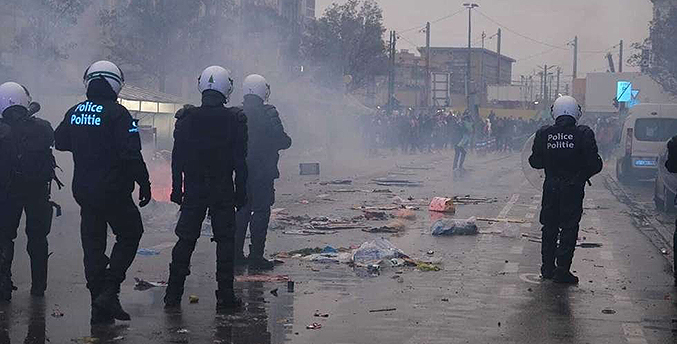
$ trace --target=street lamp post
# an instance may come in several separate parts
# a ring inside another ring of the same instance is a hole
[[[471,66],[471,17],[472,9],[479,7],[479,5],[475,3],[465,3],[462,5],[468,9],[468,54],[467,58],[466,77],[465,83],[466,99],[467,107],[469,111],[473,111],[471,105],[470,84],[471,70],[470,72]]]

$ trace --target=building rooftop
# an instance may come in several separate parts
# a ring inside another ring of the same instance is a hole
[[[467,47],[431,47],[431,51],[447,51],[451,53],[466,53],[468,49]],[[494,56],[498,55],[497,53],[488,49],[484,48],[470,48],[473,53],[484,51],[484,53],[490,55]],[[516,60],[510,57],[501,54],[501,58],[512,63],[516,62]],[[424,56],[426,49],[425,47],[419,47],[418,50]]]

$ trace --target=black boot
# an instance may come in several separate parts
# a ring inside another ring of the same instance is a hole
[[[94,300],[93,305],[109,313],[114,319],[123,321],[127,321],[131,320],[130,315],[124,311],[120,303],[119,296],[119,285],[113,285],[108,287]]]
[[[233,289],[220,289],[215,292],[217,300],[216,308],[217,312],[224,312],[238,309],[242,307],[242,301],[236,297]]]
[[[111,314],[106,310],[99,307],[94,304],[94,302],[99,295],[100,295],[100,291],[90,291],[92,303],[90,325],[111,325],[115,323],[115,320]]]
[[[249,269],[252,270],[270,270],[274,269],[275,263],[266,259],[262,256],[257,256],[255,257],[250,255],[248,259]]]
[[[268,260],[263,257],[264,249],[264,243],[260,243],[257,245],[250,245],[250,254],[248,259],[249,269],[252,270],[272,270],[275,266],[274,262]]]
[[[170,274],[167,288],[164,297],[165,309],[175,308],[179,308],[181,304],[181,299],[184,292],[184,287],[186,276],[177,273],[173,271],[170,263]]]
[[[568,269],[561,268],[557,268],[555,271],[554,275],[553,280],[555,283],[567,284],[578,284],[579,282],[579,278],[571,273]]]

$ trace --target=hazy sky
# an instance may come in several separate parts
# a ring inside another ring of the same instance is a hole
[[[652,3],[648,0],[477,0],[480,13],[473,12],[473,46],[481,46],[481,31],[485,31],[488,37],[495,34],[499,26],[486,18],[482,14],[507,28],[527,37],[555,46],[560,46],[566,49],[557,49],[523,38],[503,28],[502,53],[518,60],[513,69],[513,79],[519,79],[520,74],[531,74],[538,65],[542,68],[544,64],[561,66],[565,75],[572,75],[573,49],[565,45],[578,34],[580,51],[578,68],[579,78],[592,71],[605,72],[609,67],[604,53],[592,51],[606,51],[623,39],[625,44],[624,60],[633,53],[631,43],[643,40],[648,34],[648,26],[652,16]],[[386,28],[401,31],[420,25],[424,26],[426,21],[433,21],[461,10],[463,1],[451,0],[377,0],[383,10]],[[432,25],[431,36],[433,46],[467,46],[467,33],[468,17],[467,10]],[[425,34],[415,29],[402,34],[403,39],[398,42],[398,49],[409,49],[425,45]],[[319,18],[325,8],[335,1],[341,3],[346,0],[317,0]],[[496,50],[496,39],[485,40],[485,47]],[[613,48],[614,62],[618,66],[618,48]],[[624,71],[635,70],[626,64]]]

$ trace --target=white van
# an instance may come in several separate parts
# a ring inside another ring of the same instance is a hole
[[[616,166],[617,179],[623,183],[635,181],[641,179],[650,179],[655,177],[660,153],[666,145],[666,141],[677,134],[677,104],[640,104],[631,109],[622,129],[620,147],[622,155],[618,158]]]

